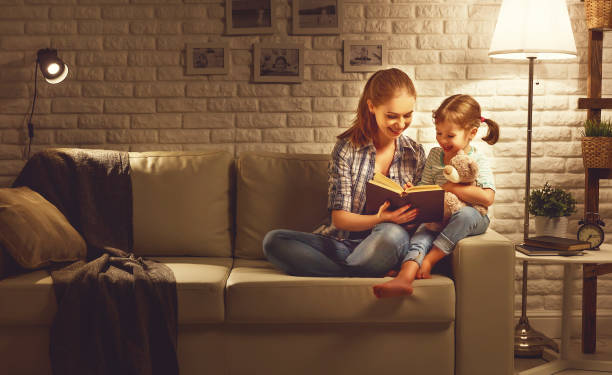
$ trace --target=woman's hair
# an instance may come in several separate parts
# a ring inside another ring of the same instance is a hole
[[[481,111],[480,106],[474,98],[468,95],[460,94],[456,94],[445,99],[439,107],[433,113],[433,117],[435,124],[439,124],[448,121],[458,125],[463,129],[467,130],[480,127],[481,122],[486,122],[488,129],[487,135],[481,139],[491,145],[495,144],[498,140],[499,136],[499,125],[494,121],[490,119],[486,119],[481,116]]]
[[[363,146],[373,139],[377,131],[377,126],[374,114],[371,113],[368,107],[368,99],[375,106],[381,105],[397,95],[398,91],[405,90],[411,96],[416,98],[416,91],[413,82],[406,73],[396,68],[376,71],[368,80],[364,88],[357,107],[356,116],[352,123],[350,128],[338,136],[339,139],[343,139],[348,138],[350,142],[357,146]]]

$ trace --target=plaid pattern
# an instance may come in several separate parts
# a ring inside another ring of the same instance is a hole
[[[342,139],[337,141],[332,153],[328,169],[329,177],[328,200],[328,210],[342,210],[354,213],[362,214],[365,206],[366,195],[366,182],[373,178],[375,170],[375,161],[376,151],[373,143],[360,147],[356,147],[347,139]],[[396,150],[389,171],[389,178],[403,186],[407,181],[416,184],[420,181],[426,158],[423,147],[409,137],[403,135],[396,139]],[[313,232],[339,239],[351,239],[351,232],[338,229],[331,225],[331,216]]]

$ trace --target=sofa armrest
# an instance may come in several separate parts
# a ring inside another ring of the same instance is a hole
[[[509,375],[513,374],[514,360],[513,350],[514,342],[513,314],[514,302],[514,243],[489,228],[484,234],[466,238],[458,242],[452,256],[453,269],[456,293],[456,356],[455,361],[456,375]]]

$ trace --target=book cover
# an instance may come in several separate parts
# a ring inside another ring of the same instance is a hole
[[[525,244],[527,245],[552,249],[561,250],[582,250],[591,248],[591,244],[589,242],[566,238],[550,236],[538,236],[536,237],[531,237],[524,240]]]
[[[579,250],[558,250],[547,248],[531,246],[525,244],[515,245],[516,250],[524,254],[531,256],[566,256],[583,255],[585,251]]]
[[[366,213],[371,214],[377,213],[380,206],[386,201],[390,201],[390,206],[387,210],[394,210],[407,204],[411,204],[413,208],[419,208],[419,214],[414,222],[433,222],[442,221],[443,217],[444,201],[444,191],[439,185],[428,185],[414,186],[404,190],[400,185],[377,171],[372,180],[368,181],[366,188]]]

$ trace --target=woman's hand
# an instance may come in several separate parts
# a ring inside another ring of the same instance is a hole
[[[406,183],[405,183],[403,187],[404,189],[405,190],[409,188],[415,186],[412,183],[408,182]]]
[[[392,222],[397,224],[401,224],[409,222],[415,219],[418,214],[418,209],[410,209],[412,205],[406,205],[399,208],[393,211],[388,211],[387,208],[389,207],[390,203],[387,201],[381,205],[378,211],[377,216],[382,222]]]

